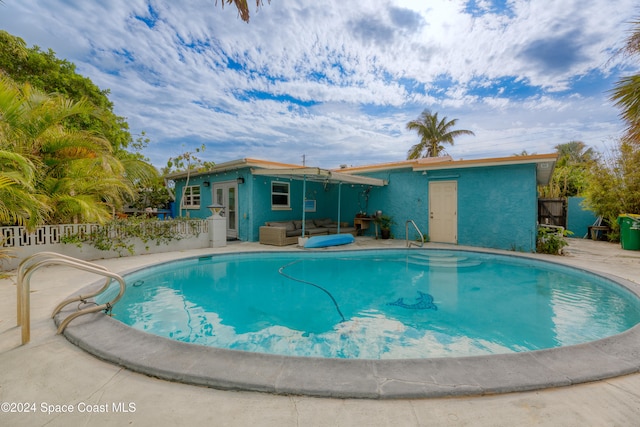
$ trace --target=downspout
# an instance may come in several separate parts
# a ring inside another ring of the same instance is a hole
[[[340,214],[341,210],[341,187],[343,183],[344,182],[339,182],[338,188],[339,188],[338,200],[338,204],[337,223],[338,221],[337,229],[337,233],[340,234],[340,228],[341,218]]]
[[[306,215],[306,208],[305,210],[306,204],[306,175],[303,175],[303,199],[302,220],[302,236],[304,239],[305,235],[305,231]]]

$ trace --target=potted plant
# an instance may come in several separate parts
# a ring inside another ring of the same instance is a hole
[[[388,215],[379,215],[374,218],[374,223],[377,224],[381,231],[381,239],[390,239],[390,230],[391,226],[395,223],[392,217]]]

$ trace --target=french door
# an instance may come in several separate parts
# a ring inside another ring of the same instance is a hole
[[[224,206],[224,217],[226,218],[227,236],[228,239],[236,239],[238,236],[238,223],[237,210],[238,202],[237,198],[238,190],[236,181],[232,181],[228,182],[215,183],[213,186],[213,201]]]

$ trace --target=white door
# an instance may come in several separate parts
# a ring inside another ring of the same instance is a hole
[[[236,239],[238,235],[238,226],[237,207],[238,203],[237,196],[237,182],[235,181],[216,183],[213,186],[213,201],[224,206],[224,215],[226,219],[227,233],[227,238]]]
[[[457,244],[457,181],[435,181],[429,183],[429,237],[431,242],[448,243],[452,243]]]

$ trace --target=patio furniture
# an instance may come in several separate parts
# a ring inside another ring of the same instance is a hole
[[[265,223],[265,225],[260,227],[259,232],[259,243],[280,246],[290,245],[298,243],[298,238],[302,236],[302,220],[290,220],[288,221],[270,221]],[[319,235],[338,234],[338,224],[330,219],[326,219],[306,220],[304,230],[305,237]],[[355,235],[357,231],[354,227],[349,227],[347,222],[340,223],[340,233],[349,233]]]

